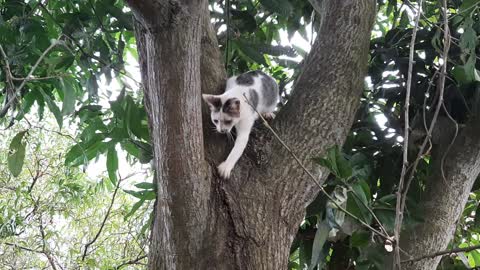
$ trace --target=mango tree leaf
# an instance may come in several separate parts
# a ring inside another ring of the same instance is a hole
[[[407,28],[410,22],[410,19],[408,15],[407,10],[404,10],[401,16],[400,22],[399,25],[401,28]]]
[[[287,0],[260,0],[260,3],[267,9],[280,15],[287,17],[290,15],[292,11],[292,7],[291,3]]]
[[[152,190],[138,191],[128,190],[124,190],[124,192],[133,196],[140,199],[147,200],[152,200],[156,199],[156,192]]]
[[[127,214],[124,218],[124,220],[126,220],[131,216],[142,206],[145,201],[144,199],[141,199],[135,203],[132,207],[132,208]]]
[[[63,117],[61,111],[49,95],[45,93],[45,92],[43,89],[39,89],[48,107],[53,114],[61,130],[63,123]]]
[[[22,131],[18,133],[17,133],[10,143],[9,152],[7,160],[8,162],[8,167],[13,176],[16,177],[20,174],[24,163],[26,145],[22,140],[25,135],[27,131]]]
[[[254,62],[267,66],[269,66],[268,65],[265,59],[264,55],[257,50],[251,45],[245,42],[241,41],[237,41],[235,42],[237,46],[244,55],[249,58]]]
[[[314,239],[314,244],[313,242],[311,261],[308,269],[311,270],[316,267],[319,261],[322,250],[328,236],[329,232],[331,228],[330,227],[326,221],[320,221],[317,226],[317,230]]]
[[[63,116],[68,115],[73,112],[75,108],[76,96],[75,90],[73,85],[71,79],[67,78],[60,80],[64,96],[63,98],[62,111],[61,111]]]
[[[116,184],[118,179],[116,174],[118,169],[118,158],[117,153],[114,146],[110,148],[109,147],[107,154],[106,164],[109,177],[111,181],[115,186]]]
[[[462,16],[467,17],[475,10],[475,7],[473,6],[478,6],[479,3],[478,0],[463,0],[462,4],[459,9],[459,13],[462,13]]]
[[[369,206],[368,198],[370,198],[370,194],[369,189],[367,184],[363,185],[364,184],[360,183],[364,181],[359,181],[351,185],[352,190],[349,194],[347,202],[347,210],[365,222],[369,224],[371,221],[372,217],[369,211],[365,206]]]
[[[151,189],[155,190],[156,189],[156,185],[154,183],[148,182],[143,182],[135,184],[135,187],[142,189]]]
[[[371,238],[371,234],[369,232],[359,230],[361,231],[355,231],[352,235],[350,239],[350,246],[360,248],[368,246],[369,243]]]

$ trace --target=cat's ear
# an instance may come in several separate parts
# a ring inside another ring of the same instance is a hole
[[[218,96],[207,94],[202,94],[202,97],[204,101],[208,104],[211,111],[219,111],[221,107],[221,100]]]
[[[240,100],[236,98],[229,98],[225,103],[222,108],[223,112],[228,114],[232,117],[239,117],[240,115]]]

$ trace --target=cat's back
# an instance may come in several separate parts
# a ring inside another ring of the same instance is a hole
[[[244,73],[240,75],[231,77],[227,82],[226,91],[233,91],[237,92],[239,91],[249,93],[249,96],[256,95],[256,99],[258,100],[258,103],[264,107],[273,107],[277,105],[279,97],[279,91],[278,86],[276,82],[272,77],[260,70],[255,70]]]

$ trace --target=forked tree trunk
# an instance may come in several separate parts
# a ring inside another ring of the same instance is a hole
[[[432,158],[432,175],[427,179],[426,188],[420,208],[424,213],[422,217],[424,222],[415,227],[413,231],[409,232],[401,239],[401,243],[404,247],[403,249],[413,257],[418,257],[445,250],[452,239],[455,231],[457,222],[462,213],[473,185],[480,172],[480,114],[473,119],[461,130],[450,150],[444,158],[445,152],[454,136],[454,132],[447,132],[435,146]],[[425,259],[412,263],[403,263],[403,269],[420,270],[436,270],[441,258],[436,256],[435,258]],[[453,124],[447,120],[440,122],[440,132],[453,129]],[[441,167],[441,161],[444,157],[443,169]],[[409,259],[406,255],[403,260]],[[443,170],[445,178],[441,175]]]
[[[185,0],[127,0],[136,17],[136,34],[147,110],[154,148],[158,193],[149,259],[149,269],[286,269],[290,246],[308,203],[314,198],[318,190],[280,144],[266,130],[255,130],[245,153],[234,170],[233,177],[227,181],[219,179],[216,173],[216,165],[225,158],[231,146],[227,146],[224,138],[208,131],[208,117],[204,108],[202,127],[201,93],[218,93],[223,87],[225,76],[215,35],[212,30],[206,0],[189,1]],[[375,13],[375,0],[311,0],[322,19],[318,37],[305,63],[305,69],[296,84],[292,98],[282,110],[273,124],[281,136],[310,168],[310,157],[323,155],[324,150],[335,144],[341,145],[345,139],[358,106],[366,72],[370,33]],[[322,182],[327,172],[320,171],[319,178]]]

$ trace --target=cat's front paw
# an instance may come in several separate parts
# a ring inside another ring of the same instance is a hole
[[[233,168],[233,166],[232,166],[225,161],[224,160],[217,168],[219,173],[222,178],[226,179],[230,178],[231,172]]]

